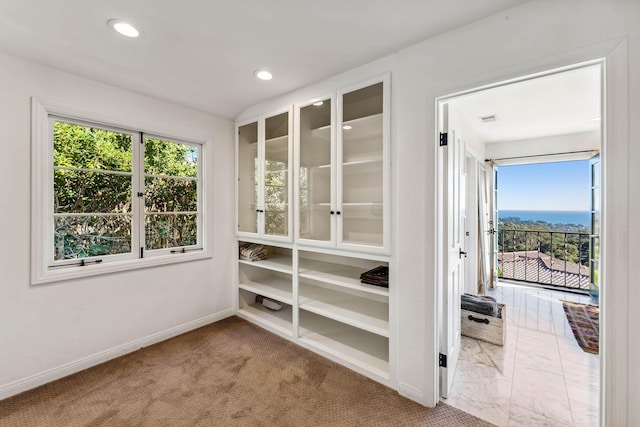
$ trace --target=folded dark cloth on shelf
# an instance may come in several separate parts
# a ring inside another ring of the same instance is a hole
[[[497,302],[495,298],[490,296],[480,296],[469,294],[465,294],[461,296],[461,307],[462,309],[479,313],[492,316],[498,316],[498,309]]]
[[[262,245],[243,242],[239,247],[239,258],[243,260],[254,261],[264,260],[268,258],[268,253],[266,248]]]
[[[361,274],[360,278],[362,283],[374,285],[388,288],[388,267],[384,266],[380,266]]]

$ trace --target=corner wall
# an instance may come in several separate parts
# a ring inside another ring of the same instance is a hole
[[[230,121],[109,86],[67,73],[0,54],[0,150],[0,234],[3,243],[0,247],[0,399],[150,343],[232,314],[232,297],[234,253],[228,249],[234,246],[233,126]],[[162,134],[206,142],[208,216],[205,220],[209,247],[214,259],[209,259],[30,287],[30,204],[31,96],[91,111],[113,119],[114,124],[138,123],[142,127]]]

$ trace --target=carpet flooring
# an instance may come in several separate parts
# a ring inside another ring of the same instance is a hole
[[[426,408],[400,396],[394,391],[303,348],[236,317],[232,317],[140,350],[13,397],[0,401],[0,426],[308,426],[488,426],[492,425],[443,403],[432,409]]]
[[[594,354],[599,354],[599,307],[591,305],[578,303],[562,300],[563,306],[566,316],[575,338],[582,349],[586,352]]]

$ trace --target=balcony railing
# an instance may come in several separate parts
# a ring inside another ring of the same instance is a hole
[[[549,231],[504,229],[498,229],[498,277],[500,278],[584,291],[589,290],[589,234],[585,233]]]

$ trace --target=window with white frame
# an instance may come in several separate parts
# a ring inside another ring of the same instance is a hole
[[[38,112],[40,132],[36,125],[36,156],[34,166],[41,163],[42,167],[36,175],[36,192],[35,238],[38,268],[33,283],[52,281],[47,278],[48,273],[76,276],[85,275],[80,270],[93,274],[108,265],[116,266],[115,262],[122,261],[131,268],[139,259],[141,264],[158,255],[172,256],[174,262],[188,253],[203,252],[202,205],[202,144],[184,141],[63,116],[42,109]],[[87,269],[77,269],[73,267],[90,267]]]

